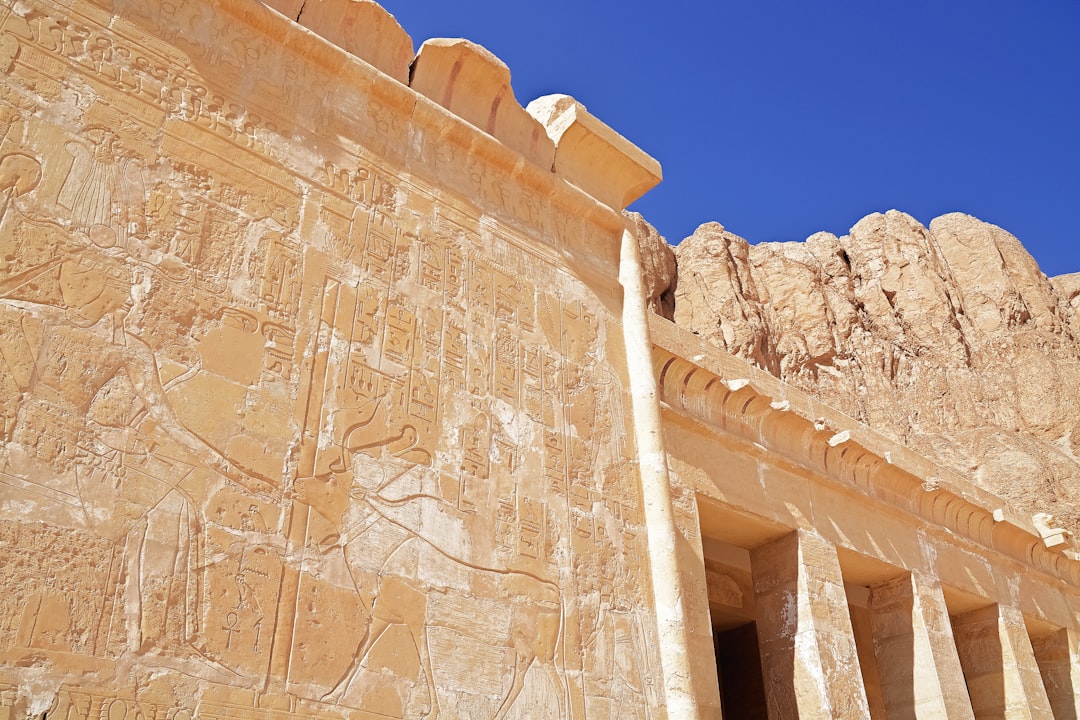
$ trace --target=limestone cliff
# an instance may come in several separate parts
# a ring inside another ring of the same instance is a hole
[[[960,213],[938,217],[926,228],[905,213],[891,211],[862,218],[844,237],[819,232],[803,242],[749,244],[715,223],[705,224],[677,247],[679,274],[675,322],[935,460],[962,472],[1024,511],[1049,513],[1075,533],[1080,525],[1080,274],[1048,279],[1015,237],[998,227]]]
[[[646,221],[640,213],[624,210],[623,215],[632,229],[638,242],[644,278],[647,305],[650,310],[670,320],[674,320],[677,269],[675,253],[664,237],[660,235],[656,228]]]

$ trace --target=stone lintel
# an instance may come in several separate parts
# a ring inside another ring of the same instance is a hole
[[[529,113],[543,124],[556,147],[553,169],[556,173],[602,202],[618,210],[623,209],[657,185],[663,179],[660,163],[588,112],[584,105],[566,95],[549,95],[534,100],[526,107]]]
[[[1004,717],[1022,720],[1040,720],[1053,717],[1041,674],[1022,614],[1019,610],[1003,605],[991,605],[954,616],[952,623],[957,648],[976,717]]]
[[[887,717],[906,717],[921,720],[974,720],[941,584],[935,579],[912,573],[872,586],[870,592],[870,611],[874,640],[874,650],[879,666],[885,671],[881,674],[882,692]]]
[[[840,718],[869,717],[869,706],[857,657],[857,649],[838,557],[834,546],[815,533],[799,530],[757,548],[750,553],[757,608],[759,641],[770,718]]]
[[[554,145],[542,126],[516,101],[510,82],[510,70],[501,60],[480,45],[464,39],[437,38],[424,41],[413,63],[410,84],[412,88],[476,127],[491,135],[541,167],[550,168],[556,155]]]

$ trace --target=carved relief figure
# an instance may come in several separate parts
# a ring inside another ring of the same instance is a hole
[[[126,638],[126,650],[154,653],[165,650],[177,658],[176,640],[191,657],[198,657],[199,595],[202,520],[200,506],[191,496],[191,487],[205,487],[213,472],[260,494],[272,489],[272,483],[238,467],[178,419],[165,392],[155,352],[136,331],[141,295],[153,281],[154,267],[120,247],[81,246],[78,240],[67,235],[56,256],[17,273],[0,273],[0,386],[18,399],[4,408],[0,475],[17,486],[36,488],[31,496],[60,524],[88,529],[122,546],[127,566],[126,613],[115,614],[113,638]],[[7,223],[11,200],[36,184],[40,167],[31,157],[19,155],[0,159],[3,211],[0,223]],[[96,222],[90,227],[100,240],[107,224]],[[219,673],[217,664],[202,658],[201,665]],[[8,267],[19,259],[5,248]],[[82,195],[92,209],[101,206]],[[61,228],[53,226],[53,234],[66,235]]]
[[[55,271],[62,306],[43,306],[2,298],[0,304],[5,310],[22,310],[22,333],[4,340],[4,372],[16,382],[23,398],[7,438],[15,444],[4,459],[4,472],[22,478],[66,477],[72,484],[87,526],[120,542],[132,532],[154,533],[163,512],[187,527],[179,532],[186,546],[171,549],[181,555],[195,551],[200,522],[183,482],[190,470],[184,473],[185,455],[256,492],[272,486],[242,471],[177,419],[162,385],[154,353],[142,339],[125,327],[133,304],[130,271],[123,263],[83,255],[61,261]],[[132,648],[157,642],[146,621],[149,593],[130,592],[126,600],[139,605],[141,643],[128,634]],[[149,494],[149,507],[138,508],[136,491],[125,488],[124,474],[136,470],[140,485],[153,480],[160,486]],[[133,580],[150,584],[154,566],[139,550]],[[158,446],[167,440],[180,447],[182,455],[172,458]],[[171,565],[195,566],[194,559],[177,558]],[[170,464],[160,472],[153,472],[154,462]],[[194,629],[189,627],[184,639],[194,641]],[[160,583],[173,568],[161,569]]]
[[[0,156],[0,273],[9,274],[11,270],[11,264],[16,258],[17,242],[15,236],[15,228],[23,218],[16,205],[16,200],[34,190],[41,181],[42,169],[39,160],[27,154],[18,152]],[[12,281],[8,278],[2,278],[0,292]]]
[[[70,210],[79,227],[87,232],[91,241],[99,247],[107,248],[123,243],[132,222],[145,218],[141,172],[137,161],[125,147],[120,136],[110,128],[91,124],[82,134],[91,147],[75,142],[69,142],[66,147],[72,156],[72,170],[60,192],[59,203]]]
[[[37,159],[25,153],[9,153],[0,158],[0,221],[4,220],[8,209],[15,199],[26,194],[36,188],[41,179],[41,166]]]
[[[470,410],[473,419],[447,449],[416,430],[424,415],[412,413],[420,369],[427,364],[416,355],[423,347],[398,313],[385,321],[399,328],[368,327],[368,307],[377,308],[370,290],[363,285],[355,291],[337,285],[325,294],[319,344],[322,349],[312,365],[331,364],[315,390],[322,410],[316,415],[319,449],[313,451],[309,474],[295,480],[295,500],[315,512],[306,514],[307,547],[319,554],[308,570],[324,578],[343,578],[362,601],[366,625],[323,699],[348,706],[371,708],[387,678],[368,671],[367,664],[391,632],[400,652],[414,652],[419,662],[405,684],[416,689],[385,714],[421,713],[432,719],[443,713],[449,690],[437,682],[440,664],[460,662],[460,658],[440,657],[432,642],[433,633],[459,635],[507,658],[502,666],[514,669],[507,688],[489,716],[500,719],[510,713],[522,693],[530,667],[536,667],[558,702],[560,719],[569,713],[568,685],[563,669],[565,611],[558,583],[514,567],[495,564],[495,555],[474,549],[495,542],[474,535],[484,524],[467,518],[484,517],[460,501],[459,493],[444,493],[446,483],[460,482],[458,470],[478,478],[491,461],[492,430],[485,414]],[[454,597],[475,586],[495,596],[506,617],[502,627],[472,627],[460,617],[447,617],[435,598]],[[397,358],[379,371],[363,348],[393,333],[400,335],[383,347],[383,357]],[[330,362],[335,356],[349,359],[339,367]],[[444,516],[449,521],[431,526],[432,519]],[[490,694],[490,688],[475,688],[475,694]]]
[[[132,669],[140,702],[170,683],[197,700],[199,717],[340,717],[343,708],[386,717],[605,717],[641,717],[640,704],[655,699],[646,686],[640,601],[610,586],[637,581],[610,541],[624,529],[629,480],[621,384],[606,361],[605,305],[520,228],[379,158],[360,141],[306,147],[311,136],[267,96],[278,77],[282,96],[310,96],[310,86],[290,79],[338,83],[293,54],[241,99],[222,78],[201,76],[207,67],[247,73],[281,49],[206,3],[134,6],[119,19],[96,2],[77,3],[53,20],[43,4],[13,49],[0,33],[0,66],[15,62],[20,106],[0,97],[0,458],[0,510],[20,509],[0,521],[0,541],[40,531],[36,554],[95,543],[96,554],[75,553],[78,573],[110,558],[91,642],[75,645],[77,608],[47,597],[49,581],[30,561],[10,606],[41,607],[43,642],[18,647],[92,656],[94,667]],[[79,695],[77,713],[58,703],[48,716],[190,720],[196,709]],[[507,207],[531,200],[483,162],[472,167],[480,194]],[[373,102],[379,131],[399,135],[410,128],[393,108]],[[322,190],[290,153],[301,148],[327,161]],[[21,633],[16,620],[0,626],[4,641]],[[33,80],[62,93],[52,100],[31,87]]]
[[[416,576],[417,557],[434,554],[460,574],[482,576],[481,582],[502,587],[502,596],[514,596],[508,634],[504,637],[484,637],[485,641],[510,652],[511,682],[492,718],[498,720],[507,716],[523,689],[527,671],[535,664],[544,672],[559,701],[558,718],[566,718],[569,702],[561,655],[564,618],[561,594],[555,582],[510,569],[480,566],[452,553],[444,540],[428,537],[418,522],[421,503],[445,503],[444,499],[422,492],[408,492],[408,469],[376,484],[351,465],[336,464],[326,475],[303,479],[298,485],[301,498],[340,531],[329,536],[334,540],[323,552],[342,552],[359,595],[371,597],[369,629],[360,640],[347,670],[323,700],[343,702],[373,647],[393,624],[405,627],[421,660],[430,706],[427,718],[437,718],[440,710],[428,639],[428,627],[433,621],[428,610],[428,597],[434,590],[445,591]],[[345,446],[342,459],[352,455]]]

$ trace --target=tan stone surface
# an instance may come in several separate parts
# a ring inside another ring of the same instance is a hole
[[[262,0],[263,4],[267,5],[290,19],[297,20],[300,13],[305,4],[306,0]]]
[[[798,531],[783,538],[756,548],[751,554],[754,589],[758,614],[758,632],[765,677],[769,717],[844,718],[869,717],[869,707],[860,669],[836,548],[810,532]]]
[[[963,671],[976,717],[996,717],[1025,719],[1052,718],[1050,706],[1031,643],[1022,616],[1012,608],[995,605],[954,616],[952,623]]]
[[[628,390],[618,275],[623,218],[554,176],[548,134],[514,100],[500,66],[474,46],[428,44],[416,75],[453,113],[401,84],[401,33],[392,18],[370,3],[310,2],[298,13],[315,34],[259,4],[239,0],[182,3],[36,0],[0,6],[0,47],[6,48],[0,96],[0,705],[4,717],[187,720],[193,717],[505,718],[662,717],[664,699]],[[438,72],[435,48],[465,63],[453,81]]]
[[[1080,334],[1080,273],[1073,273],[1050,278],[1050,282],[1054,288],[1068,304],[1070,318],[1074,335]]]
[[[378,4],[370,0],[305,0],[295,14],[289,15],[301,24],[349,53],[360,58],[401,83],[408,84],[410,67],[414,56],[413,44],[411,38],[390,14]]]
[[[1030,638],[1054,717],[1075,717],[1080,708],[1080,666],[1073,661],[1077,651],[1076,632],[1066,629],[1061,629],[1034,635]]]
[[[555,147],[542,126],[517,102],[510,84],[510,70],[504,63],[484,48],[468,40],[439,38],[425,41],[418,52],[412,68],[411,87],[425,96],[516,150],[541,167],[548,168],[554,161]]]
[[[1071,275],[1049,282],[1017,240],[1002,229],[956,213],[935,219],[927,229],[900,212],[866,216],[841,238],[820,232],[803,242],[749,244],[715,224],[705,225],[677,247],[680,272],[676,322],[934,460],[967,475],[1028,513],[1045,512],[1075,531],[1080,527],[1080,471],[1076,438],[1080,436],[1080,345],[1076,331],[1077,281]]]
[[[533,100],[527,107],[527,111],[543,125],[556,146],[553,170],[558,174],[610,207],[622,210],[660,182],[662,173],[659,163],[588,112],[584,105],[567,95],[550,95]]]
[[[646,299],[649,310],[669,320],[674,320],[675,294],[677,282],[677,267],[674,250],[659,233],[640,213],[624,211],[624,215],[633,228],[640,249],[643,279],[645,287]]]
[[[936,580],[918,575],[906,575],[870,587],[870,611],[874,632],[873,649],[879,665],[887,670],[882,683],[883,699],[888,717],[905,717],[948,720],[970,720],[974,718],[941,585]]]

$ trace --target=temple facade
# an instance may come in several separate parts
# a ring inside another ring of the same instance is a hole
[[[567,95],[517,101],[506,65],[468,40],[413,41],[387,12],[369,0],[3,0],[0,4],[0,617],[0,720],[144,720],[468,718],[642,719],[797,718],[1077,718],[1080,713],[1080,564],[1068,532],[1016,511],[999,498],[650,311],[642,263],[641,228],[623,209],[662,180],[660,165]]]

